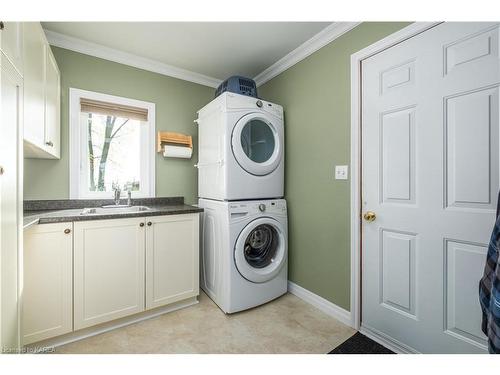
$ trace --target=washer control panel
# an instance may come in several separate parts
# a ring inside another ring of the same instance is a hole
[[[236,202],[232,202],[229,206],[229,210],[231,214],[240,213],[246,213],[251,214],[256,213],[281,214],[286,213],[286,201],[281,199],[275,200],[258,201]]]

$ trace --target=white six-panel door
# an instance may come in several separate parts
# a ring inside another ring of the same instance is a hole
[[[494,214],[499,183],[499,25],[492,23],[444,23],[365,60],[362,64],[362,181],[363,213],[372,212],[377,216],[374,221],[362,220],[362,326],[418,351],[432,353],[485,352],[486,340],[480,329],[481,315],[478,298],[478,283],[483,270],[489,237],[494,221]]]

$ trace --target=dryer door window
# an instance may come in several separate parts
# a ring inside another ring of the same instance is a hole
[[[277,221],[271,218],[259,218],[248,224],[241,232],[236,242],[234,251],[235,251],[234,257],[237,270],[247,280],[258,283],[270,280],[276,276],[286,262],[287,256],[287,249],[285,231],[281,224]]]
[[[233,130],[232,139],[232,150],[235,158],[240,166],[249,173],[256,175],[266,175],[274,171],[278,166],[281,161],[283,153],[283,141],[281,132],[279,132],[275,124],[263,114],[253,113],[242,117],[236,124]]]
[[[240,138],[242,148],[246,156],[253,161],[257,163],[263,163],[269,160],[274,153],[275,145],[275,137],[273,132],[268,124],[260,119],[254,119],[247,122],[243,127]]]

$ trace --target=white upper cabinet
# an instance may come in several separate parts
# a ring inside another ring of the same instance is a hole
[[[45,50],[45,45],[43,39],[43,31],[39,23],[28,22],[24,24],[25,37],[24,40],[24,55],[25,59],[24,74],[24,106],[25,110],[24,121],[24,136],[25,142],[28,142],[34,146],[43,147],[44,139],[44,112],[45,92],[44,88]]]
[[[24,114],[24,123],[25,157],[57,159],[60,157],[60,74],[41,25],[35,22],[24,23]]]
[[[0,21],[1,42],[0,43],[2,51],[12,64],[21,76],[23,73],[23,24],[20,22],[4,22]]]
[[[60,74],[55,59],[50,50],[47,50],[46,57],[46,70],[45,85],[46,89],[45,94],[45,144],[48,150],[54,157],[59,158],[60,156]]]

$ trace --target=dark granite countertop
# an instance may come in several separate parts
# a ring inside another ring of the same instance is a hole
[[[114,212],[82,215],[83,208],[91,208],[114,204],[113,200],[61,200],[39,201],[24,201],[24,218],[23,227],[26,228],[35,224],[39,224],[80,221],[112,219],[134,217],[142,217],[183,214],[196,213],[200,213],[204,209],[194,206],[184,204],[184,197],[175,197],[173,198],[155,198],[133,199],[132,206],[146,206],[150,209],[146,211],[128,212],[122,212],[118,213]],[[126,202],[122,199],[122,203]]]

